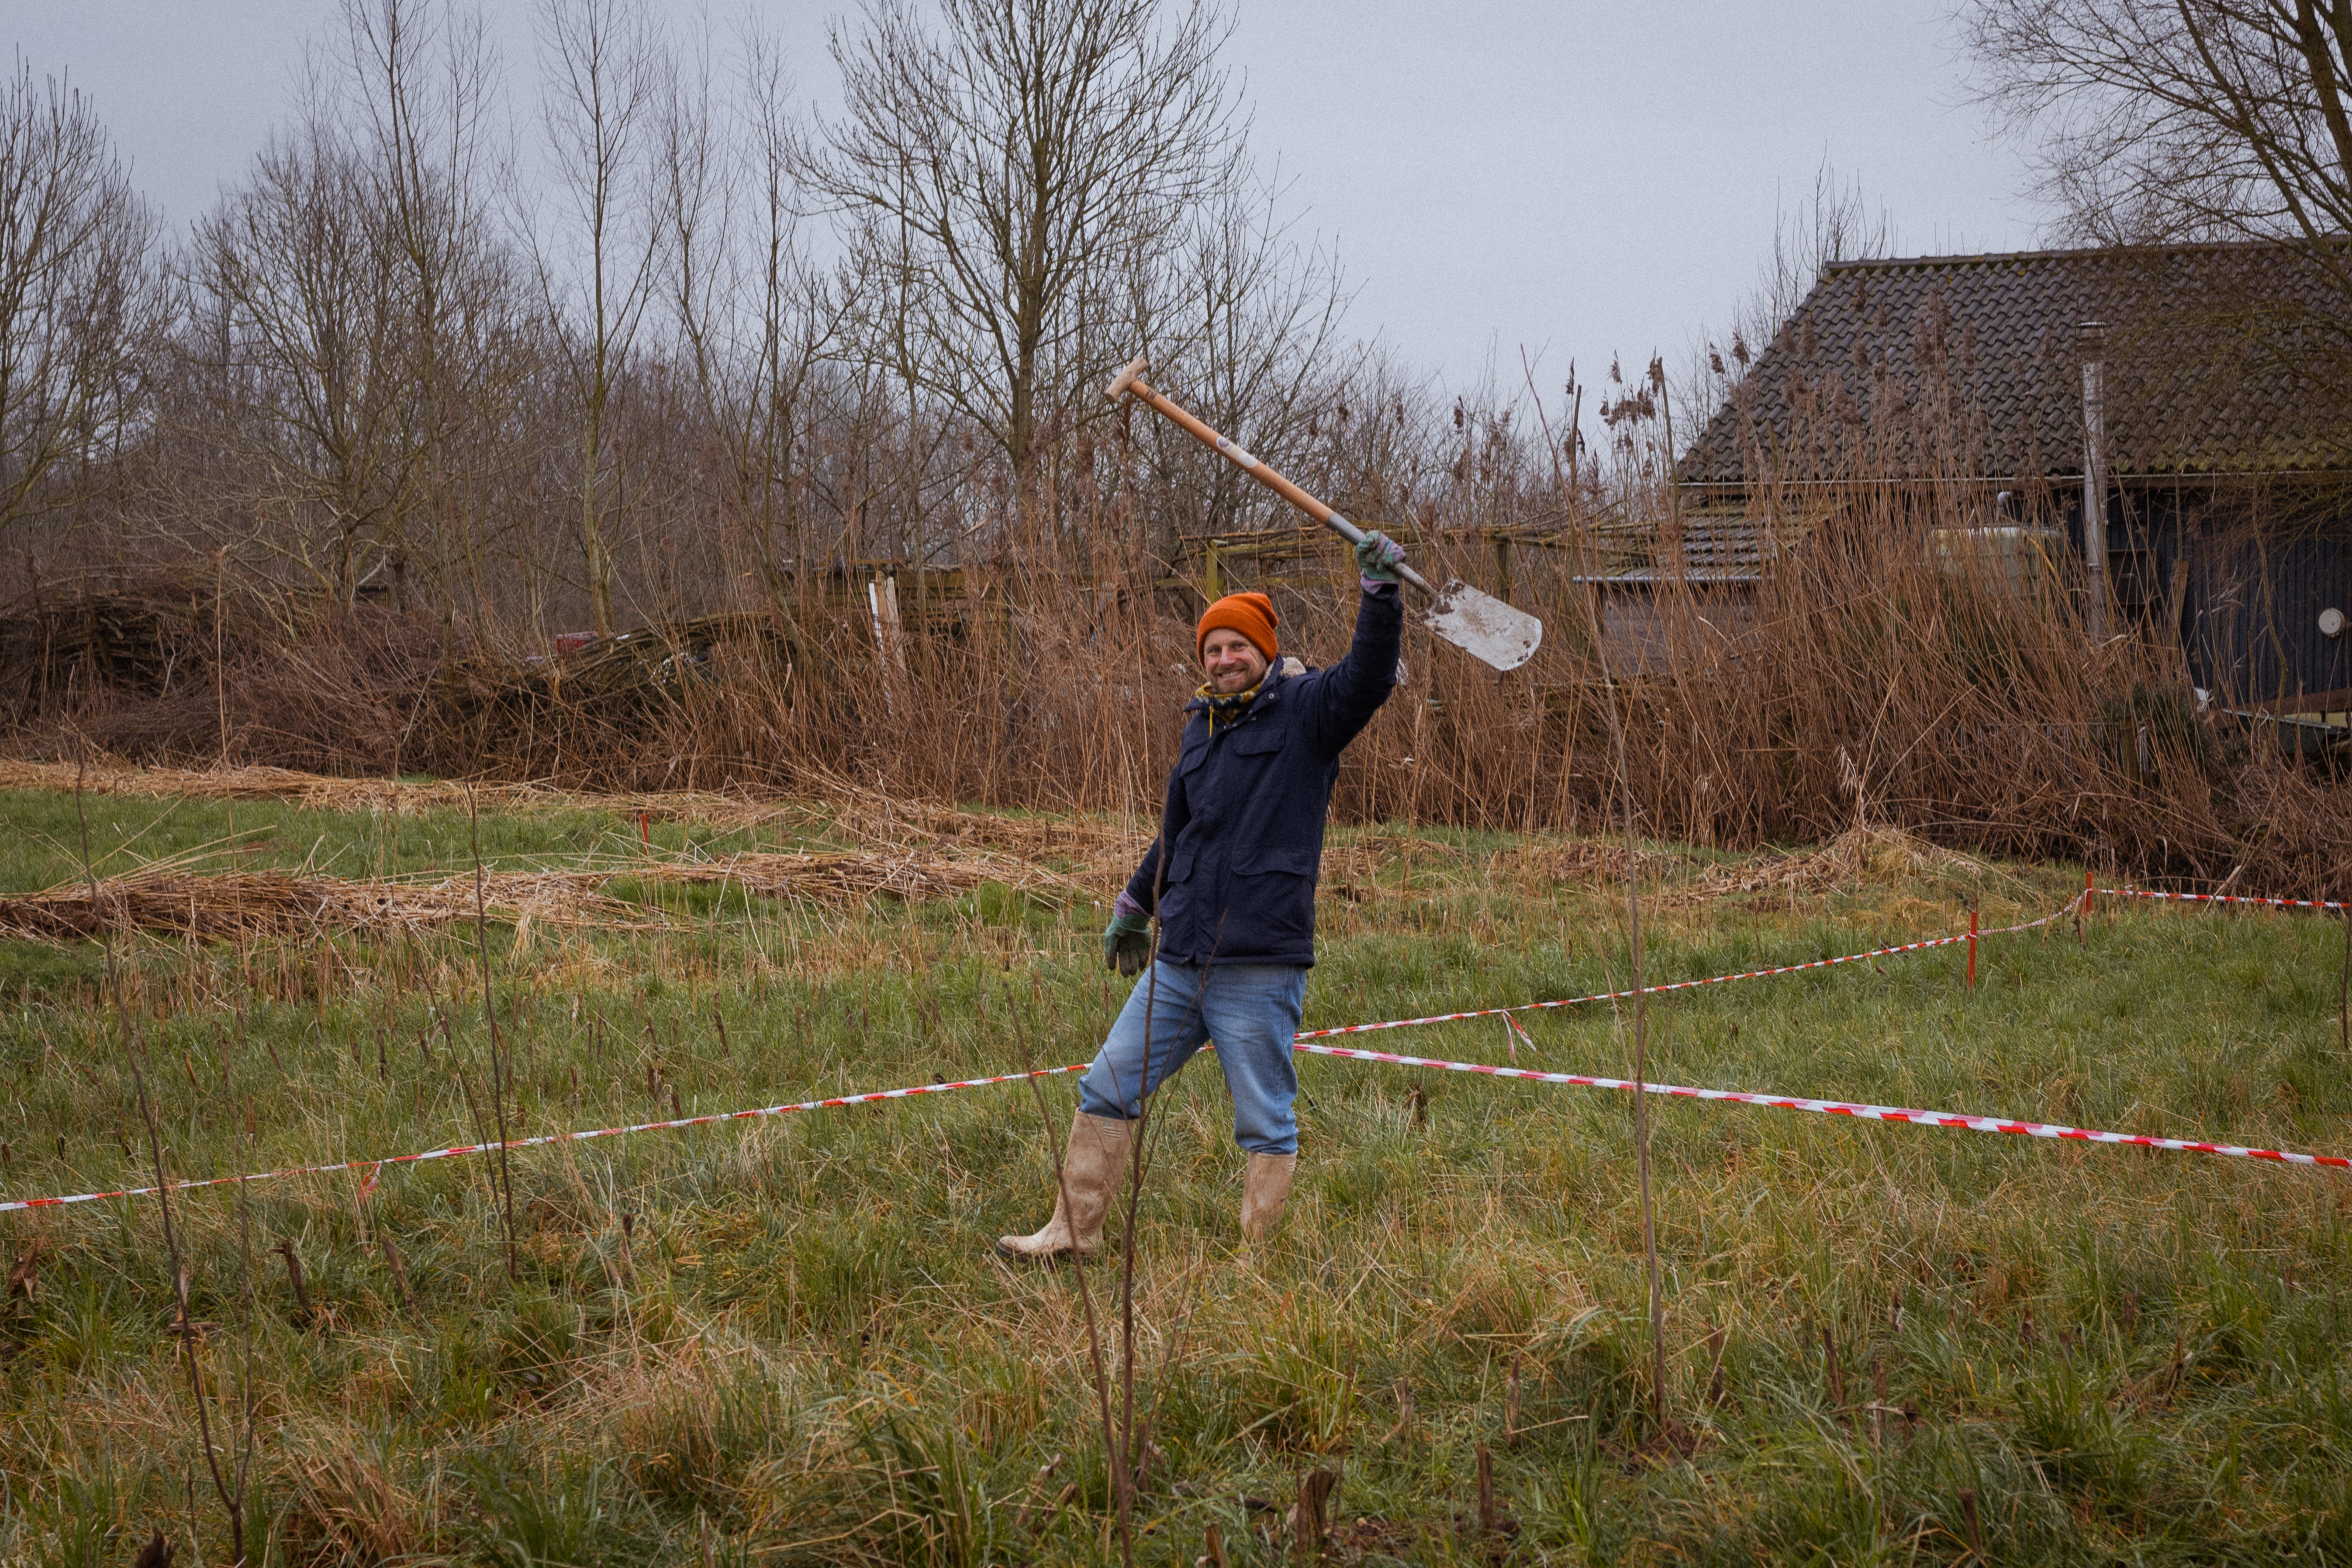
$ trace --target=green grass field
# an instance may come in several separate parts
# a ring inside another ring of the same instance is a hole
[[[1253,1254],[1234,1224],[1241,1167],[1212,1058],[1163,1093],[1139,1230],[1137,1407],[1156,1452],[1135,1511],[1136,1562],[1191,1564],[1213,1522],[1235,1563],[1286,1560],[1282,1515],[1309,1469],[1339,1468],[1330,1562],[1961,1562],[1969,1491],[1992,1562],[2352,1562],[2352,1406],[2346,1398],[2347,1176],[2253,1163],[1653,1100],[1671,1433],[1654,1425],[1631,1109],[1624,1095],[1305,1058],[1300,1175],[1280,1238]],[[1045,1217],[1050,1168],[1037,1097],[1016,1085],[518,1153],[511,1176],[519,1278],[510,1281],[490,1158],[309,1177],[176,1197],[215,1425],[236,1426],[250,1367],[256,1562],[1097,1563],[1118,1559],[1077,1271],[1010,1267],[989,1244]],[[1651,1007],[1652,1077],[2342,1152],[2352,1091],[2336,1030],[2343,928],[2321,917],[2133,907],[1984,944],[1974,992],[1958,949],[1674,995]],[[490,928],[497,1005],[510,1028],[522,1132],[600,1126],[1085,1060],[1124,993],[1099,963],[1100,908],[990,885],[953,900],[828,909],[667,887],[661,932]],[[116,949],[173,1174],[205,1175],[476,1142],[488,1061],[472,932],[222,947],[135,940]],[[0,1558],[115,1564],[160,1526],[191,1563],[227,1560],[176,1338],[160,1209],[152,1197],[1,1215],[8,1258],[32,1274],[1,1317]],[[1545,877],[1547,841],[1396,827],[1336,832],[1307,1026],[1580,994],[1626,982],[1626,926],[1617,889]],[[0,1190],[21,1197],[145,1183],[152,1174],[100,950],[0,946]],[[1664,857],[1645,921],[1653,981],[1794,961],[2048,911],[2081,886],[2080,868],[1914,867],[1818,894],[1697,900],[1676,891],[1719,855]],[[172,855],[352,876],[470,868],[467,821],[113,797],[87,803],[100,873]],[[635,824],[586,810],[484,816],[481,851],[500,868],[639,855]],[[81,828],[72,795],[6,795],[0,895],[78,875]],[[1628,1071],[1631,1014],[1591,1008],[1530,1015],[1520,1066]],[[667,857],[842,843],[814,810],[747,830],[656,826]],[[1381,1048],[1500,1062],[1506,1032],[1492,1019],[1383,1035]],[[1478,1446],[1491,1453],[1496,1531],[1479,1528]],[[279,1245],[301,1259],[312,1311],[299,1310]],[[1039,1086],[1057,1134],[1075,1085]],[[1099,1314],[1117,1281],[1102,1264],[1086,1273]]]

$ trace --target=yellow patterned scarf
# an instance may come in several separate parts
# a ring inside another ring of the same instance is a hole
[[[1235,722],[1244,715],[1262,689],[1264,679],[1243,691],[1227,694],[1216,693],[1212,684],[1203,683],[1195,695],[1207,705],[1212,730]]]

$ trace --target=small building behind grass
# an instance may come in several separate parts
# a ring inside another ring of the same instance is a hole
[[[2222,706],[2342,725],[2352,685],[2352,293],[2326,274],[2336,265],[2352,279],[2352,250],[2322,258],[2289,246],[2236,244],[1836,261],[1739,379],[1679,463],[1673,517],[1624,538],[1589,579],[1628,637],[1665,581],[1688,585],[1701,612],[1733,622],[1782,555],[1840,526],[1931,529],[1947,556],[1970,555],[2021,583],[2044,573],[2084,605],[2085,362],[2097,362],[2102,387],[2108,631],[2177,641],[2190,681]]]

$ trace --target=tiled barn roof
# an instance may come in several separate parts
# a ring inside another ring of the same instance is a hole
[[[2342,399],[2318,395],[2311,364],[2344,366],[2352,334],[2343,299],[2322,284],[2309,260],[2282,245],[2218,245],[1834,262],[1731,395],[1679,466],[1685,482],[1734,483],[1863,477],[2021,479],[2082,472],[2081,322],[2105,322],[2106,422],[2112,473],[2210,474],[2352,468],[2352,426]]]

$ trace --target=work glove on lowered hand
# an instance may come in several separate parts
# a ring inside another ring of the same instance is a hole
[[[1379,531],[1367,531],[1364,536],[1353,548],[1358,561],[1361,584],[1368,592],[1382,584],[1394,584],[1401,581],[1397,569],[1404,558],[1403,549]]]
[[[1123,977],[1132,977],[1141,972],[1150,958],[1150,918],[1139,913],[1117,913],[1113,917],[1103,932],[1103,944],[1107,967],[1115,970]]]

